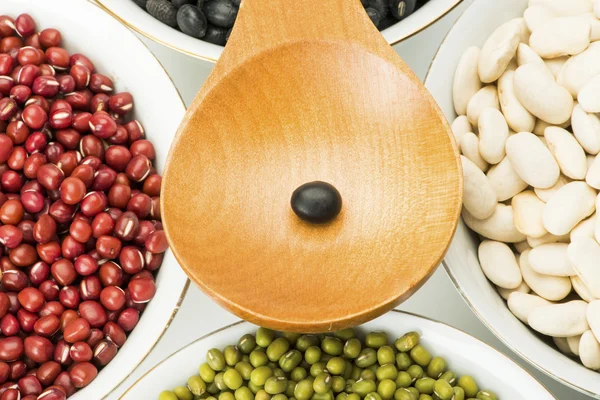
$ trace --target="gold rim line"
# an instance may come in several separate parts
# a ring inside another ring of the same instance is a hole
[[[177,314],[186,295],[190,285],[191,281],[187,278],[179,298],[165,326],[155,342],[147,352],[142,357],[129,373],[122,378],[117,383],[102,399],[106,399],[117,390],[117,388],[129,378],[145,360],[160,342]],[[171,83],[184,108],[184,109],[188,109],[176,85],[164,66],[144,42],[134,35],[132,35],[148,52],[157,62]],[[88,3],[103,11],[105,11],[93,0],[87,0]]]
[[[486,321],[481,313],[477,308],[470,300],[466,293],[462,290],[445,259],[443,259],[442,264],[450,279],[463,300],[484,326],[504,345],[510,350],[539,371],[543,373],[557,382],[586,395],[594,398],[599,395],[564,379],[556,375],[528,357],[521,351],[517,349],[494,328]],[[449,35],[455,28],[458,23],[463,19],[464,15],[475,3],[474,0],[465,10],[452,25],[444,37],[432,59],[423,82],[426,88],[432,67],[436,62],[442,47],[446,44]],[[453,246],[451,242],[450,247]]]
[[[214,63],[215,63],[219,60],[205,56],[186,50],[180,48],[156,37],[135,25],[122,18],[112,9],[103,3],[103,0],[87,0],[94,3],[112,16],[125,26],[149,39],[162,45],[170,49],[198,59]],[[390,46],[394,46],[412,37],[428,28],[437,22],[453,10],[465,0],[456,0],[449,7],[432,20],[409,33],[396,39],[388,42]],[[399,21],[396,23],[400,23],[403,21]]]
[[[554,394],[537,378],[507,355],[495,348],[461,329],[432,318],[416,314],[408,311],[394,309],[389,311],[390,313],[394,313],[407,315],[428,321],[437,325],[457,331],[478,342],[515,365],[517,369],[523,372],[531,378],[550,394],[550,396],[556,400],[558,400]],[[252,324],[246,321],[241,320],[211,332],[196,339],[169,355],[141,376],[131,387],[127,389],[119,399],[119,400],[123,400],[125,396],[139,384],[151,373],[160,366],[168,361],[179,353],[184,351],[193,345],[217,334],[241,324],[247,323]]]

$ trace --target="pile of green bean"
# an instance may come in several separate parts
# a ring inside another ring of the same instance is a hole
[[[397,339],[391,347],[385,332],[370,332],[365,337],[364,342],[358,339],[353,329],[338,331],[331,336],[284,333],[280,334],[261,327],[254,335],[248,334],[241,337],[236,345],[227,346],[223,350],[211,349],[207,352],[205,363],[200,366],[198,374],[189,378],[186,386],[182,386],[160,393],[158,400],[374,400],[498,400],[497,396],[489,390],[480,390],[472,377],[465,375],[459,377],[449,369],[446,360],[441,357],[434,357],[419,342],[419,333],[410,332]]]

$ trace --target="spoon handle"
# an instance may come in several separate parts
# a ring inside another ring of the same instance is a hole
[[[389,45],[367,15],[360,0],[242,0],[236,22],[226,47],[213,72],[201,90],[201,94],[208,93],[212,87],[214,82],[259,54],[275,48],[289,46],[291,51],[301,54],[302,50],[301,43],[319,41],[324,42],[343,41],[366,48],[393,63],[399,64],[406,74],[412,73]],[[322,58],[328,59],[325,53]]]

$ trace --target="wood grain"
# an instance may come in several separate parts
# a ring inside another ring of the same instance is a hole
[[[303,332],[329,331],[363,323],[393,308],[417,290],[435,270],[450,244],[460,213],[462,181],[458,151],[442,113],[417,78],[375,29],[358,0],[320,1],[244,0],[233,32],[225,52],[188,111],[171,148],[163,180],[162,209],[163,222],[174,254],[187,274],[218,303],[246,320],[275,329]],[[316,180],[332,183],[344,198],[341,214],[329,224],[315,225],[299,220],[290,207],[290,195],[299,185]]]

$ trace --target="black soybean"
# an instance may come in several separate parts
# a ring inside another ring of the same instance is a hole
[[[202,10],[208,21],[215,26],[223,28],[232,28],[237,16],[238,8],[233,4],[231,0],[209,0],[204,3]]]
[[[381,19],[385,18],[388,14],[389,13],[389,9],[388,0],[369,0],[367,8],[372,8],[378,11],[379,14]]]
[[[367,14],[373,23],[376,27],[379,26],[381,20],[381,16],[379,12],[375,9],[370,7],[365,9],[365,10],[367,13]]]
[[[241,0],[232,0],[233,5],[239,8],[240,4],[241,4]]]
[[[229,30],[225,28],[218,27],[211,24],[208,24],[207,30],[203,40],[214,44],[224,46],[226,43],[227,34]]]
[[[188,4],[192,4],[195,3],[195,0],[171,0],[172,4],[177,8],[179,9],[180,8],[184,5]]]
[[[145,10],[146,10],[146,4],[148,0],[133,0],[137,5]]]
[[[196,38],[201,38],[205,36],[208,25],[207,20],[203,13],[196,6],[189,4],[184,4],[179,10],[177,14],[177,22],[180,29],[183,33]]]
[[[164,23],[172,27],[177,27],[177,10],[175,6],[168,0],[148,0],[146,7],[148,12],[155,18]]]
[[[407,17],[413,13],[416,7],[416,0],[390,0],[390,10],[392,14],[396,19],[401,20]]]

